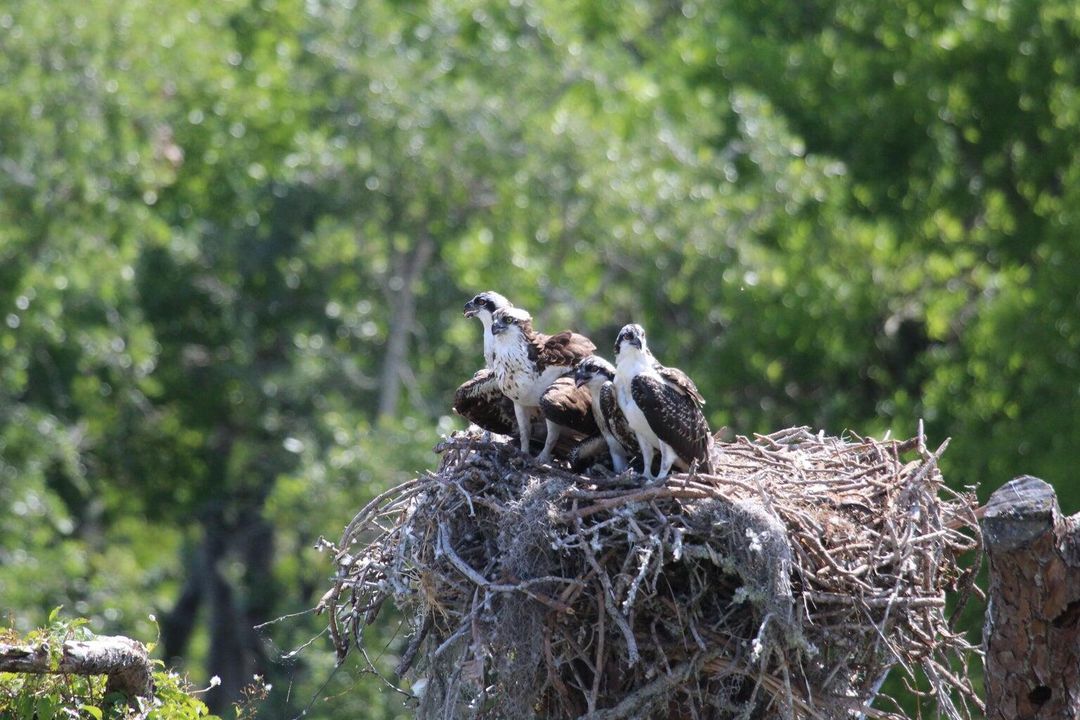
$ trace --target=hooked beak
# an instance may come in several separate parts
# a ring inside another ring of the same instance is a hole
[[[475,316],[478,314],[478,310],[470,301],[465,303],[463,311],[464,318],[470,318]]]
[[[580,375],[575,375],[575,387],[580,388],[584,386],[588,383],[588,377]]]

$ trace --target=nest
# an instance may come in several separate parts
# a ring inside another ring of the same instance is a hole
[[[982,711],[966,670],[977,651],[949,626],[945,593],[954,592],[952,618],[971,589],[982,551],[973,492],[955,493],[944,485],[937,463],[944,446],[930,453],[921,436],[905,441],[829,437],[794,428],[714,446],[715,474],[676,475],[659,485],[644,486],[637,474],[584,476],[537,463],[506,442],[460,432],[439,445],[440,469],[404,483],[377,497],[352,520],[339,544],[324,543],[338,566],[334,585],[322,601],[340,660],[354,645],[364,649],[364,632],[388,599],[401,611],[409,639],[401,654],[397,677],[410,674],[420,718],[809,718],[908,717],[881,687],[891,668],[899,669],[912,692],[947,718],[971,718]]]

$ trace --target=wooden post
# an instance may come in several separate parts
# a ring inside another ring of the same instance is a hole
[[[984,631],[986,655],[986,713],[988,720],[1071,720],[1080,716],[1080,542],[1077,531],[1080,517],[1063,518],[1052,486],[1037,478],[1022,475],[997,490],[987,503],[981,523],[989,559],[989,603]]]

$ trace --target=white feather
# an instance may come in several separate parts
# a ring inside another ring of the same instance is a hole
[[[493,322],[493,314],[485,308],[481,308],[477,313],[483,325],[483,350],[485,361],[485,366],[490,369],[494,367],[494,336],[491,330]]]

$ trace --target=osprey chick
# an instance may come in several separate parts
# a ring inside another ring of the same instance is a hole
[[[587,387],[591,395],[591,407],[594,418],[606,443],[611,456],[614,470],[621,473],[629,466],[628,458],[636,452],[637,440],[617,402],[614,381],[616,368],[600,356],[593,355],[582,360],[577,367],[574,374],[575,383],[579,387]]]
[[[707,472],[711,472],[709,453],[711,442],[710,432],[701,408],[705,401],[691,379],[683,371],[662,366],[648,349],[643,328],[635,323],[622,327],[615,344],[616,370],[614,379],[617,401],[637,439],[642,455],[645,477],[650,481],[666,478],[674,464],[685,470],[695,461]],[[653,454],[660,450],[661,460],[658,476],[651,476]]]
[[[576,388],[572,381],[556,383],[559,378],[570,373],[581,359],[593,353],[595,345],[582,335],[568,331],[549,336],[537,332],[533,329],[531,315],[523,310],[511,307],[497,310],[493,316],[493,367],[500,390],[513,401],[519,428],[522,452],[528,452],[528,408],[540,407],[545,415],[547,434],[545,445],[538,458],[542,463],[549,460],[563,427],[588,433],[587,427],[593,423],[589,399],[581,397],[586,391]]]
[[[458,387],[454,396],[453,409],[471,423],[487,431],[507,435],[514,435],[518,430],[512,401],[501,392],[492,369],[492,338],[491,329],[493,313],[499,309],[513,306],[508,299],[495,291],[483,291],[465,303],[463,313],[465,318],[478,317],[483,325],[483,342],[485,366],[470,379]]]

